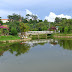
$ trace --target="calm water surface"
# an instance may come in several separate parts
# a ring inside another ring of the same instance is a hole
[[[9,44],[11,43],[7,44],[9,43],[5,44],[1,44],[0,42],[0,72],[72,72],[72,40],[58,40],[51,39],[47,40],[35,40],[27,42],[24,43],[23,41],[21,45],[21,43],[17,43]]]

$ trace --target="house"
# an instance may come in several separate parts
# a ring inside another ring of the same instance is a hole
[[[4,23],[9,22],[8,19],[2,19],[0,20]]]

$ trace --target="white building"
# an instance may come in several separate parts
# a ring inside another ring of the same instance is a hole
[[[0,20],[4,23],[9,22],[8,19],[2,19]]]

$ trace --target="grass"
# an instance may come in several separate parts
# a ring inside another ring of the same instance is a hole
[[[8,35],[10,36],[0,36],[0,41],[2,41],[7,40],[5,41],[10,40],[16,40],[21,38],[17,36]]]
[[[70,34],[58,33],[52,35],[57,36],[72,36],[72,33]]]
[[[39,37],[39,39],[46,39],[46,34],[40,34]],[[32,38],[33,40],[38,39],[38,35],[32,35]],[[47,35],[47,38],[51,37]]]

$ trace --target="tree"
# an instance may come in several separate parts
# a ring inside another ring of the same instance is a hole
[[[43,23],[45,22],[40,22],[36,24],[36,28],[40,31],[48,30],[47,26]]]
[[[26,14],[26,17],[28,20],[30,16],[32,20],[37,20],[38,19],[37,15],[33,15],[32,13],[32,15],[28,14]]]
[[[8,16],[9,21],[13,21],[11,22],[18,21],[22,21],[24,18],[17,14],[13,13],[13,15],[8,15]]]
[[[0,18],[0,24],[3,25],[3,22],[1,20],[1,16]]]
[[[31,16],[33,20],[37,20],[39,18],[35,15],[31,15]]]
[[[48,23],[48,22],[45,18],[44,23]]]
[[[57,23],[61,22],[61,18],[57,17],[55,19],[56,24]]]
[[[26,18],[27,20],[30,16],[30,14],[26,14]]]
[[[27,19],[25,17],[25,20],[24,18],[22,22],[24,23],[28,23]]]
[[[41,20],[39,20],[39,22],[44,22]]]
[[[13,35],[17,35],[17,31],[16,28],[12,27],[11,30],[11,34]]]
[[[28,31],[29,31],[29,26],[28,26],[26,22],[26,24],[24,23],[20,23],[21,35],[23,31],[24,33]]]
[[[30,24],[34,22],[33,21],[31,18],[29,21]]]
[[[67,25],[64,29],[64,33],[67,34],[68,33],[68,29]]]

